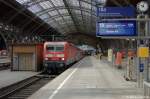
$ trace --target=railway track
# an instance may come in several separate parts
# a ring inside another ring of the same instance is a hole
[[[54,78],[56,77],[52,76],[43,76],[39,75],[37,76],[32,77],[28,79],[27,79],[15,84],[9,86],[4,88],[0,89],[0,99],[25,99],[34,93],[39,89],[50,81]]]

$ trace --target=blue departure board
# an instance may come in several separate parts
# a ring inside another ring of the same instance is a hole
[[[131,21],[131,20],[129,21],[105,21],[97,22],[97,31],[96,35],[99,36],[135,36],[137,35],[136,30],[136,21]]]
[[[136,9],[135,8],[131,6],[126,6],[128,7],[98,7],[97,10],[97,16],[100,17],[98,16],[103,17],[135,17],[136,13]]]

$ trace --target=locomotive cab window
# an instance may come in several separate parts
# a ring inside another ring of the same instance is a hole
[[[55,50],[54,46],[47,46],[46,49],[48,51],[54,51]]]
[[[48,50],[46,51],[54,51],[55,52],[64,51],[64,46],[62,45],[47,45],[46,49]]]
[[[56,46],[55,49],[55,51],[64,51],[64,46]]]

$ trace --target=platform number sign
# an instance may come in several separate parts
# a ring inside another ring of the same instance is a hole
[[[97,10],[97,17],[135,17],[135,8],[133,7],[128,6],[126,7],[98,7]]]

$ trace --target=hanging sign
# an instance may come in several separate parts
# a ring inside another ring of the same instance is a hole
[[[136,11],[134,7],[128,6],[130,7],[98,7],[97,10],[97,16],[102,17],[135,17],[135,13]]]
[[[102,36],[135,36],[137,35],[136,30],[136,21],[130,21],[132,20],[128,21],[130,20],[126,21],[103,21],[97,22],[97,26],[96,28],[97,30],[96,35],[97,37]]]

